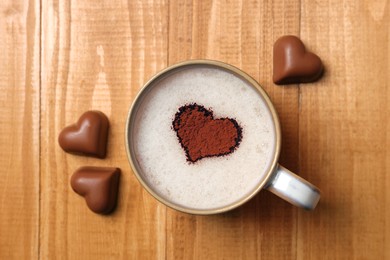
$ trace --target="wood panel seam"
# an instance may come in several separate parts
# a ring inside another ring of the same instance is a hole
[[[42,138],[41,137],[42,133],[41,129],[42,125],[42,112],[41,114],[42,108],[42,41],[42,4],[43,0],[39,0],[39,45],[39,57],[38,62],[39,62],[38,66],[39,70],[38,81],[38,111],[39,116],[38,123],[38,142],[39,146],[38,151],[38,175],[39,173],[38,180],[38,232],[37,230],[38,235],[38,239],[37,258],[39,260],[40,259],[41,247],[41,193],[41,174],[42,176],[41,167],[41,161],[42,149],[41,142]]]
[[[167,0],[167,18],[166,16],[167,21],[166,44],[167,44],[166,49],[167,53],[166,54],[166,66],[169,66],[170,62],[169,57],[170,37],[169,28],[170,30],[170,0]],[[167,228],[168,224],[167,209],[167,207],[165,207],[165,260],[169,259],[168,258],[167,256],[168,252],[167,250],[168,246],[168,232]]]
[[[298,98],[297,103],[298,101],[297,121],[297,132],[298,134],[296,138],[297,138],[298,154],[297,153],[298,165],[297,163],[298,168],[297,170],[300,175],[301,173],[301,168],[300,147],[300,125],[301,99],[301,85],[297,83],[298,94]],[[295,259],[298,259],[298,254],[299,224],[299,217],[300,215],[295,208],[296,215],[295,213]],[[298,17],[299,15],[298,21],[298,27],[299,25],[298,32],[299,33],[298,37],[301,38],[302,18],[302,9],[303,1],[299,0],[299,10]]]

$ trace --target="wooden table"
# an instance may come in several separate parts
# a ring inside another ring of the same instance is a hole
[[[0,98],[2,106],[0,117],[0,259],[290,259],[390,259],[390,70],[390,33],[389,14],[390,4],[387,0],[369,1],[282,1],[100,0],[2,0],[0,6]],[[155,73],[171,64],[197,58],[221,60],[243,69],[262,84],[275,104],[283,127],[282,163],[322,189],[322,198],[315,212],[308,212],[294,207],[265,191],[243,206],[229,213],[213,216],[193,216],[174,211],[157,202],[140,185],[134,176],[127,160],[124,143],[124,126],[128,109],[138,90]],[[316,83],[276,87],[272,82],[272,47],[276,38],[287,34],[299,35],[309,49],[321,56],[326,68],[325,76]],[[83,199],[70,190],[69,180],[74,170],[83,165],[116,166],[122,169],[119,204],[116,212],[109,216],[96,215],[87,208]],[[65,154],[58,145],[57,137],[63,127],[76,121],[80,114],[89,109],[99,109],[109,116],[111,125],[107,159],[102,160]]]

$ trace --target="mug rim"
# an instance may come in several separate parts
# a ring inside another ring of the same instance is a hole
[[[180,62],[173,65],[169,66],[158,72],[147,81],[138,92],[131,105],[127,114],[125,129],[125,144],[127,157],[133,172],[137,179],[145,190],[157,200],[170,208],[186,213],[197,215],[211,215],[226,212],[234,209],[244,204],[256,195],[267,183],[277,168],[281,147],[281,131],[280,122],[275,108],[268,95],[259,83],[245,72],[234,66],[220,61],[204,59],[193,59]],[[154,82],[175,69],[194,65],[205,65],[212,66],[229,71],[236,75],[241,77],[257,90],[265,102],[272,116],[275,130],[275,146],[273,158],[264,177],[251,192],[237,201],[228,205],[222,207],[210,209],[199,209],[187,208],[171,202],[161,196],[156,192],[144,181],[137,168],[133,158],[134,154],[130,150],[129,130],[130,130],[131,119],[135,114],[135,109],[141,98],[150,86],[153,86]]]

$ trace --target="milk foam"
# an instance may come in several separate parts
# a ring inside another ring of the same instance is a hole
[[[141,170],[140,174],[160,196],[173,203],[187,208],[208,210],[227,206],[241,199],[256,188],[257,184],[263,180],[272,161],[275,147],[275,130],[271,114],[260,94],[244,80],[227,71],[205,65],[187,67],[173,72],[164,78],[153,83],[154,87],[147,93],[137,111],[132,139],[135,156]],[[172,121],[179,107],[190,103],[196,103],[214,111],[214,118],[227,117],[234,118],[243,129],[243,136],[240,146],[231,154],[221,157],[204,158],[194,163],[187,162],[185,154],[172,127]]]

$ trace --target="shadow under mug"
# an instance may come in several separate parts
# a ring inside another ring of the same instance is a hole
[[[234,66],[222,62],[211,60],[190,60],[168,67],[155,75],[147,82],[138,94],[130,108],[127,118],[125,133],[125,143],[128,159],[136,177],[143,187],[156,199],[166,205],[174,209],[191,214],[207,215],[220,213],[228,211],[238,207],[249,200],[258,193],[261,189],[265,189],[271,192],[294,205],[309,210],[313,210],[316,206],[320,198],[320,193],[319,189],[310,183],[278,164],[281,147],[281,132],[279,120],[275,109],[267,94],[257,82],[247,74]],[[135,122],[136,111],[142,101],[143,96],[147,94],[149,88],[153,86],[153,83],[165,77],[176,70],[189,66],[209,66],[225,70],[244,80],[254,87],[262,97],[272,115],[276,133],[276,148],[275,148],[272,161],[263,179],[259,182],[254,190],[244,197],[232,204],[223,207],[212,209],[198,209],[188,208],[174,203],[159,195],[144,178],[142,171],[135,156],[132,139]]]

